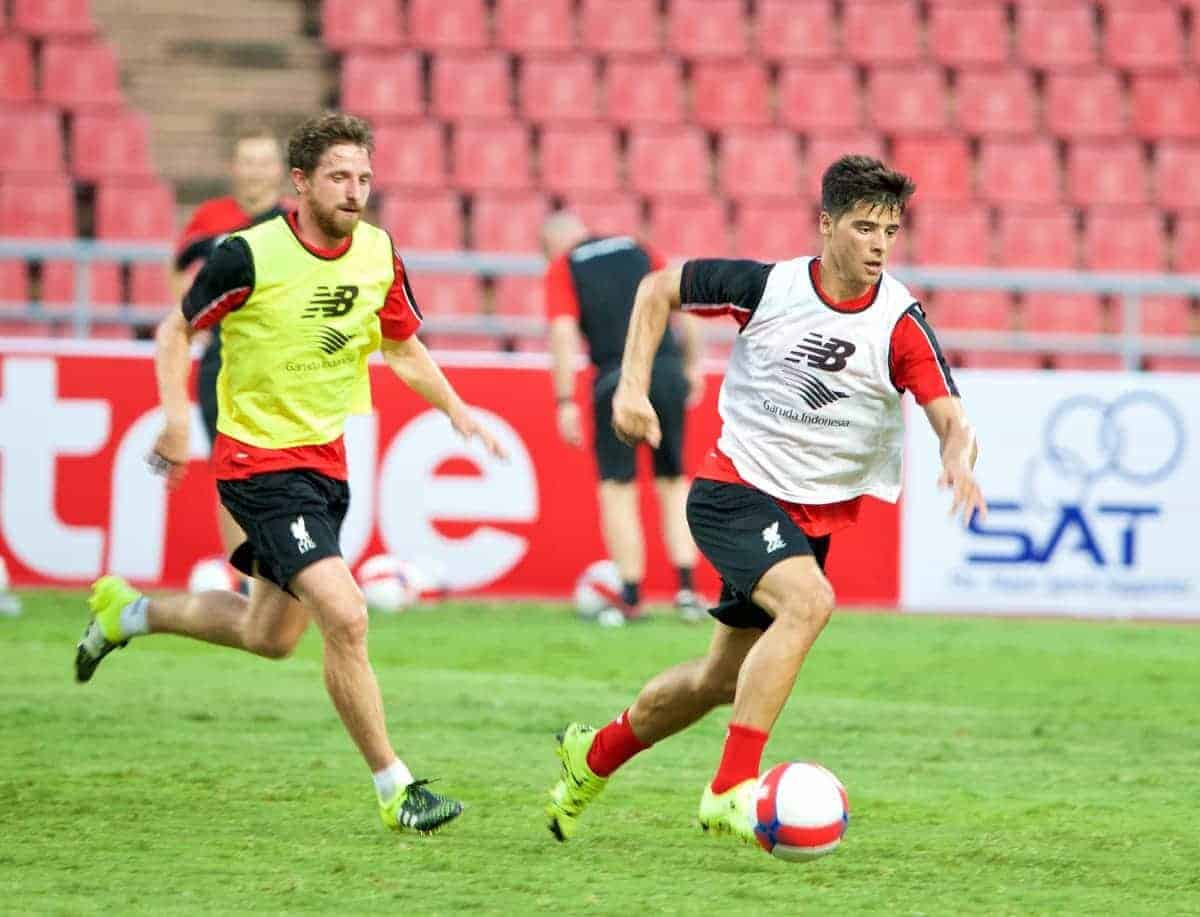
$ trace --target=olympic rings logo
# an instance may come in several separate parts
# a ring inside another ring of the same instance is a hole
[[[1151,391],[1135,391],[1122,395],[1110,402],[1089,394],[1066,398],[1048,416],[1042,430],[1042,456],[1031,459],[1026,469],[1027,502],[1039,508],[1068,499],[1082,503],[1093,484],[1110,477],[1133,485],[1148,486],[1159,483],[1174,473],[1184,456],[1187,438],[1185,421],[1176,407],[1167,399]],[[1055,492],[1055,500],[1039,499],[1049,491]]]

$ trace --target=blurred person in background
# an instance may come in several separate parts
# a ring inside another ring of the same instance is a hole
[[[180,299],[200,269],[227,235],[284,214],[287,202],[281,198],[284,164],[280,142],[273,134],[261,127],[240,132],[235,139],[230,169],[232,195],[202,201],[193,213],[178,242],[173,267],[173,293]],[[214,325],[206,332],[208,340],[201,358],[197,380],[197,396],[210,446],[215,442],[217,431],[217,401],[216,386],[221,364],[221,346],[219,325]],[[227,557],[246,537],[224,506],[218,500],[218,528]]]
[[[645,549],[635,474],[636,448],[619,441],[612,430],[611,400],[620,374],[621,356],[637,286],[646,274],[666,265],[655,251],[629,236],[594,237],[576,214],[561,210],[549,216],[542,229],[543,250],[549,262],[544,281],[558,430],[565,443],[580,448],[583,444],[581,410],[574,397],[578,335],[584,337],[595,372],[593,387],[594,448],[599,474],[599,498],[603,536],[608,552],[622,579],[621,612],[626,619],[641,616],[641,585],[645,572]],[[697,622],[707,616],[694,591],[694,569],[698,555],[686,524],[687,479],[682,475],[685,410],[702,396],[701,343],[698,321],[683,315],[679,328],[682,344],[668,327],[655,355],[650,396],[662,421],[663,437],[653,450],[654,474],[665,546],[679,578],[675,606],[683,619]]]
[[[228,236],[212,253],[177,309],[158,326],[156,370],[165,423],[150,455],[151,466],[177,484],[188,466],[191,405],[187,390],[190,336],[222,321],[224,354],[217,387],[219,407],[212,459],[220,498],[246,536],[231,555],[233,566],[254,580],[248,597],[222,590],[149,598],[111,574],[94,582],[88,602],[92,615],[75,655],[76,680],[86,683],[109,652],[143,635],[175,634],[273,659],[289,656],[314,618],[322,637],[325,687],[346,729],[372,773],[382,822],[389,828],[431,832],[461,814],[461,803],[430,791],[397,756],[389,738],[379,686],[367,653],[368,608],[338,544],[350,497],[344,435],[347,415],[372,410],[367,358],[378,348],[389,368],[414,392],[444,413],[460,436],[479,440],[492,455],[503,459],[504,451],[477,421],[415,335],[422,320],[400,259],[387,232],[360,219],[371,193],[373,136],[366,121],[332,111],[303,123],[288,140],[288,164],[299,208]]]

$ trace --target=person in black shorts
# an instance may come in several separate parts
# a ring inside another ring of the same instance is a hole
[[[665,265],[658,253],[629,236],[592,237],[578,216],[562,210],[550,216],[542,229],[543,246],[549,262],[545,284],[558,429],[563,439],[572,446],[583,446],[579,407],[574,397],[578,335],[583,334],[595,372],[592,396],[594,416],[594,450],[599,473],[599,499],[605,545],[623,580],[621,602],[600,615],[601,624],[618,624],[640,615],[641,584],[645,568],[644,545],[635,475],[636,449],[619,441],[612,430],[612,399],[618,380],[624,340],[638,283],[649,272]],[[682,618],[697,622],[706,616],[694,591],[693,572],[697,555],[683,515],[687,489],[682,457],[686,407],[702,395],[698,326],[691,317],[682,317],[682,344],[668,328],[655,357],[650,394],[662,423],[663,438],[652,454],[666,549],[679,575],[675,604]]]
[[[205,200],[194,211],[177,244],[174,262],[174,291],[178,300],[187,290],[196,274],[225,236],[285,213],[285,202],[281,198],[284,165],[279,140],[267,130],[255,128],[237,134],[230,166],[232,195]],[[200,360],[197,382],[197,397],[210,446],[215,441],[217,426],[217,402],[216,385],[221,366],[220,330],[217,324],[208,333],[208,340]],[[227,555],[244,540],[244,533],[218,500],[218,524],[222,542]]]

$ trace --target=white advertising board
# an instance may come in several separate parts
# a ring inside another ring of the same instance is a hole
[[[983,449],[977,472],[990,506],[988,520],[974,519],[968,527],[947,517],[948,496],[937,489],[938,444],[917,408],[909,413],[901,539],[901,599],[904,610],[916,612],[977,612],[1200,619],[1200,379],[1194,376],[1109,373],[963,371],[955,376]]]

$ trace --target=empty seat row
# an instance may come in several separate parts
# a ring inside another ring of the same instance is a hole
[[[518,52],[586,50],[623,55],[654,55],[666,50],[691,59],[729,59],[757,55],[769,60],[850,61],[870,66],[931,60],[948,65],[1022,63],[1049,70],[1104,64],[1134,71],[1173,69],[1185,65],[1185,18],[1174,4],[1124,5],[1106,10],[1101,20],[1090,1],[1020,4],[1012,28],[1005,0],[931,5],[925,20],[917,0],[843,0],[839,18],[833,0],[759,0],[752,22],[743,0],[671,0],[665,23],[659,21],[657,0],[584,0],[577,24],[572,15],[573,0],[497,0],[492,30],[485,0],[409,0],[407,21],[397,0],[324,0],[321,25],[326,43],[338,52],[366,48],[395,50],[406,46],[438,50],[480,50],[493,46]]]
[[[72,175],[84,181],[94,181],[112,178],[143,178],[154,174],[150,154],[149,120],[143,113],[114,109],[76,113],[71,122],[68,168]],[[0,110],[0,134],[9,139],[0,148],[0,173],[61,174],[64,170],[61,118],[57,110],[41,106],[17,106]]]
[[[74,184],[67,177],[51,175],[25,176],[0,176],[0,237],[35,239],[58,239],[75,237],[77,232]],[[95,206],[95,237],[105,240],[170,241],[175,234],[175,200],[173,190],[151,178],[138,180],[106,182],[97,186]]]
[[[165,263],[136,263],[128,265],[127,270],[119,263],[101,261],[91,264],[89,279],[89,301],[102,307],[126,304],[149,307],[165,305],[172,300],[169,274]],[[48,312],[58,314],[74,305],[77,273],[76,263],[69,261],[48,261],[40,264],[35,282],[27,263],[15,260],[2,260],[0,264],[0,303],[21,303],[35,299],[41,302]]]
[[[96,29],[91,12],[90,0],[11,0],[11,8],[8,20],[4,21],[2,5],[0,8],[0,33],[6,29],[41,38],[84,37],[93,34]]]
[[[113,47],[102,41],[91,39],[47,41],[42,48],[40,56],[40,80],[35,79],[34,58],[30,42],[21,35],[0,35],[0,103],[28,103],[36,99],[70,110],[117,107],[122,101],[117,60]],[[35,92],[35,86],[40,84],[40,91]]]
[[[1123,136],[1131,132],[1148,139],[1200,137],[1200,82],[1193,76],[1147,75],[1134,79],[1127,93],[1115,71],[1097,70],[1051,75],[1039,96],[1032,72],[1018,68],[971,69],[957,74],[952,86],[943,68],[926,64],[872,69],[861,87],[858,70],[849,64],[794,65],[783,68],[774,87],[764,64],[750,61],[698,64],[691,69],[690,109],[681,62],[671,57],[611,60],[605,65],[601,81],[596,63],[585,57],[531,57],[521,61],[514,112],[533,122],[604,119],[623,126],[647,123],[675,124],[691,120],[707,128],[777,124],[801,131],[853,130],[867,126],[895,135],[957,129],[976,136],[1047,133],[1066,138]],[[514,116],[509,57],[499,52],[439,54],[432,63],[429,112],[446,120],[503,119]],[[342,107],[370,117],[422,117],[427,111],[421,56],[415,52],[347,54],[342,64]]]

